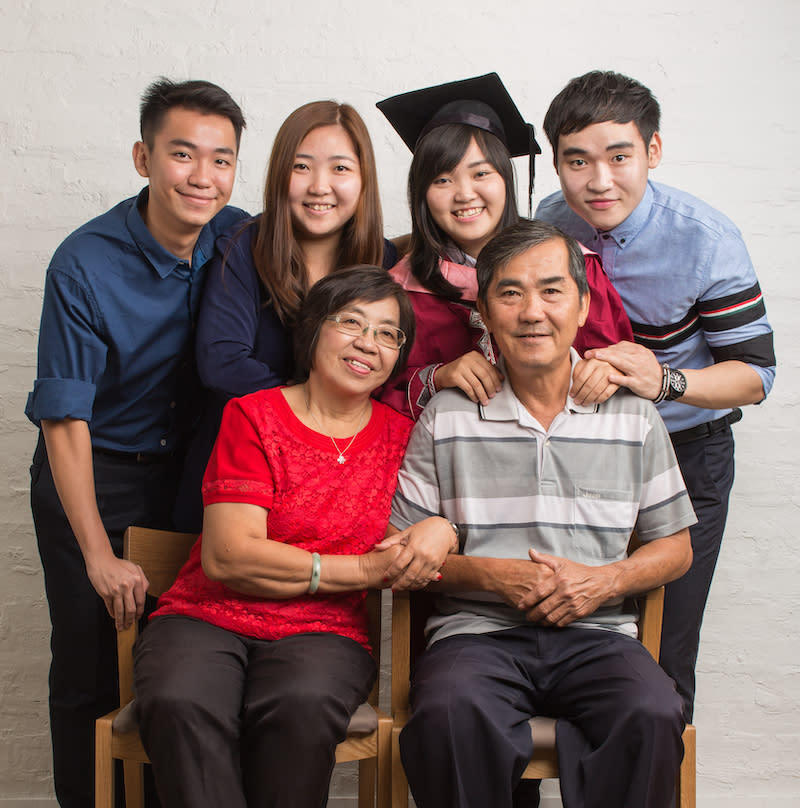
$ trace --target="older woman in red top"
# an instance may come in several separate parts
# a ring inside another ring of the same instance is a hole
[[[301,384],[261,391],[229,402],[203,484],[205,530],[173,587],[165,593],[135,652],[135,676],[141,735],[153,765],[159,796],[171,808],[286,806],[317,808],[325,803],[337,743],[344,738],[351,713],[365,700],[376,674],[367,639],[364,589],[389,586],[416,588],[434,580],[456,537],[449,523],[438,516],[426,521],[434,529],[422,555],[398,543],[383,544],[399,467],[412,422],[369,395],[404,367],[414,334],[413,312],[404,291],[379,267],[360,267],[331,274],[313,286],[304,305],[295,335],[296,375]]]

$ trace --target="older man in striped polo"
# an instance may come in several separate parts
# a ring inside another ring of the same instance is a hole
[[[682,753],[683,708],[672,682],[636,640],[636,614],[627,597],[680,577],[689,567],[692,555],[688,527],[696,521],[667,432],[653,404],[622,389],[602,404],[580,405],[573,397],[573,368],[579,357],[570,346],[590,304],[579,244],[550,224],[525,221],[500,233],[482,250],[478,263],[478,308],[503,357],[504,388],[485,406],[474,404],[457,390],[444,390],[430,401],[414,430],[400,476],[390,522],[399,531],[435,514],[453,523],[461,551],[449,557],[439,584],[436,610],[427,626],[429,646],[414,670],[411,696],[412,716],[401,736],[402,757],[418,808],[509,806],[531,752],[530,715],[556,716],[562,797],[565,808],[656,808],[669,805]],[[642,544],[628,555],[628,543],[633,529]]]

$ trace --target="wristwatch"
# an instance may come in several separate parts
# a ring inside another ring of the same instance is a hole
[[[455,533],[455,540],[451,549],[450,552],[458,552],[460,546],[461,534],[461,530],[459,526],[451,520],[447,519],[446,520]]]
[[[687,386],[687,381],[683,372],[665,365],[665,371],[668,377],[667,386],[667,390],[665,400],[670,401],[679,399],[685,393]]]

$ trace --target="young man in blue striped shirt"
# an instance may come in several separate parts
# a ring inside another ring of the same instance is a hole
[[[657,403],[672,440],[699,521],[691,530],[694,559],[690,573],[667,587],[660,661],[676,682],[687,722],[692,721],[695,689],[695,669],[702,618],[723,535],[734,472],[734,444],[730,425],[741,418],[740,406],[761,402],[771,389],[775,371],[773,337],[756,275],[740,232],[725,216],[691,195],[649,180],[649,174],[661,161],[660,108],[649,89],[631,78],[612,72],[593,71],[570,81],[551,103],[544,122],[562,189],[541,202],[535,216],[554,224],[600,254],[605,271],[619,293],[633,326],[635,343],[626,342],[586,354],[610,363],[616,370],[607,379]]]

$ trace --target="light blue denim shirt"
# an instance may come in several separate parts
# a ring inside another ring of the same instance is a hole
[[[739,230],[724,215],[687,193],[649,181],[643,198],[628,218],[612,231],[600,232],[570,210],[560,190],[544,199],[537,208],[536,217],[554,224],[601,255],[604,269],[617,290],[631,321],[636,341],[653,350],[659,361],[678,368],[701,368],[729,359],[745,361],[760,375],[765,397],[774,382],[775,362],[772,336],[756,274]],[[667,401],[657,405],[670,433],[722,417],[729,409],[709,410]]]

